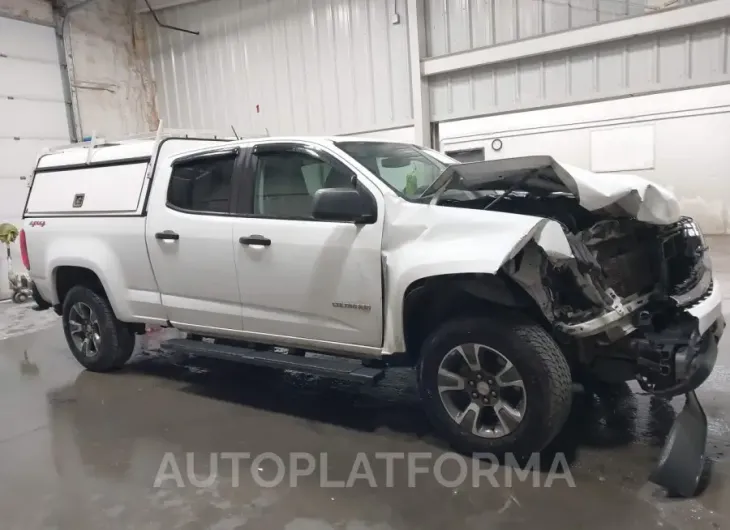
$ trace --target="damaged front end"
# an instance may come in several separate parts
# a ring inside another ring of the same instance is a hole
[[[564,343],[573,346],[577,363],[602,380],[617,381],[635,378],[645,391],[662,396],[675,396],[693,390],[706,379],[714,364],[718,341],[724,326],[706,244],[696,224],[688,217],[668,225],[651,225],[630,219],[603,219],[580,231],[566,233],[573,257],[553,257],[536,242],[526,246],[523,251],[504,267],[504,272],[531,294]]]
[[[704,464],[707,420],[694,390],[706,380],[713,368],[717,357],[717,346],[725,325],[721,310],[719,288],[713,280],[708,249],[698,228],[691,219],[685,218],[665,226],[649,225],[632,220],[603,220],[577,233],[566,232],[573,258],[552,257],[534,241],[504,267],[504,272],[531,294],[553,327],[565,350],[572,353],[578,370],[609,382],[619,382],[635,378],[644,390],[655,395],[669,397],[686,394],[686,404],[671,430],[651,480],[675,494],[691,497],[697,489]]]
[[[687,497],[696,491],[703,464],[707,422],[694,390],[706,380],[715,365],[718,342],[725,328],[719,287],[713,279],[708,248],[700,229],[692,219],[680,216],[677,201],[669,192],[641,178],[627,175],[598,175],[561,164],[548,157],[529,157],[454,169],[462,189],[480,192],[453,205],[536,216],[549,220],[540,234],[529,240],[500,270],[535,301],[577,373],[611,383],[636,379],[644,391],[665,398],[684,394],[688,402],[671,430],[652,481]]]
[[[602,220],[579,232],[566,234],[574,259],[553,259],[536,243],[527,247],[505,267],[505,273],[535,296],[567,350],[573,352],[580,370],[600,379],[615,382],[636,378],[642,389],[655,395],[669,397],[686,394],[686,406],[673,425],[657,467],[650,480],[676,494],[689,497],[697,490],[704,463],[707,421],[694,390],[706,380],[713,368],[717,357],[717,346],[725,325],[721,310],[718,287],[713,280],[708,249],[699,229],[691,219],[684,218],[670,225],[651,225],[628,219]],[[530,267],[523,269],[521,261],[530,260]]]

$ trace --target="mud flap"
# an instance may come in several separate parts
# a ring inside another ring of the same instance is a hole
[[[705,451],[708,425],[705,413],[694,391],[686,393],[686,403],[682,411],[676,418],[668,435],[656,468],[649,478],[651,482],[665,488],[670,495],[678,495],[686,498],[694,496],[698,491],[700,480],[705,464]]]

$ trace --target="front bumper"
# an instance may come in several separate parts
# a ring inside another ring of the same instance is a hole
[[[655,469],[649,477],[650,481],[666,489],[669,494],[685,497],[691,497],[698,494],[706,460],[707,418],[694,390],[706,381],[713,369],[717,358],[719,341],[725,329],[725,322],[722,312],[722,297],[719,286],[715,279],[710,285],[710,290],[706,291],[696,302],[685,308],[686,313],[692,317],[691,335],[688,345],[673,356],[675,384],[666,388],[653,390],[653,394],[668,397],[685,394],[686,400],[685,407],[675,420],[669,433]]]
[[[724,330],[724,320],[722,310],[722,295],[720,285],[716,278],[712,278],[709,288],[701,298],[686,308],[686,311],[697,320],[697,328],[700,334],[704,334],[715,323],[721,321],[722,325],[719,331],[718,341]]]
[[[725,329],[725,320],[722,313],[722,296],[719,285],[716,281],[711,283],[708,291],[693,304],[684,308],[681,319],[659,331],[652,330],[650,325],[640,329],[640,333],[628,343],[638,356],[640,371],[639,381],[644,389],[658,396],[669,397],[685,394],[696,389],[708,378],[716,362],[718,351],[718,343]]]

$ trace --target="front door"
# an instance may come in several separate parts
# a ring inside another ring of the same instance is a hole
[[[156,199],[149,209],[146,231],[147,246],[154,273],[168,318],[179,329],[203,332],[223,333],[227,330],[241,332],[240,298],[234,260],[232,208],[233,176],[237,151],[229,150],[182,161],[173,166],[167,190],[153,190]],[[156,175],[155,186],[167,181],[167,175]]]
[[[382,198],[371,183],[357,183],[379,207],[380,213],[375,223],[358,225],[351,223],[314,220],[312,216],[313,195],[319,188],[351,186],[355,172],[325,150],[310,145],[293,143],[281,144],[266,143],[255,147],[247,158],[240,209],[233,222],[234,251],[242,306],[244,331],[253,340],[276,343],[291,343],[324,349],[331,343],[375,347],[382,345],[382,322],[381,243],[383,226]]]

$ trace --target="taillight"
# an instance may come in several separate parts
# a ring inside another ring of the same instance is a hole
[[[30,270],[30,266],[27,248],[26,235],[25,231],[21,229],[19,236],[19,243],[21,255],[21,259],[24,266],[28,270]]]

